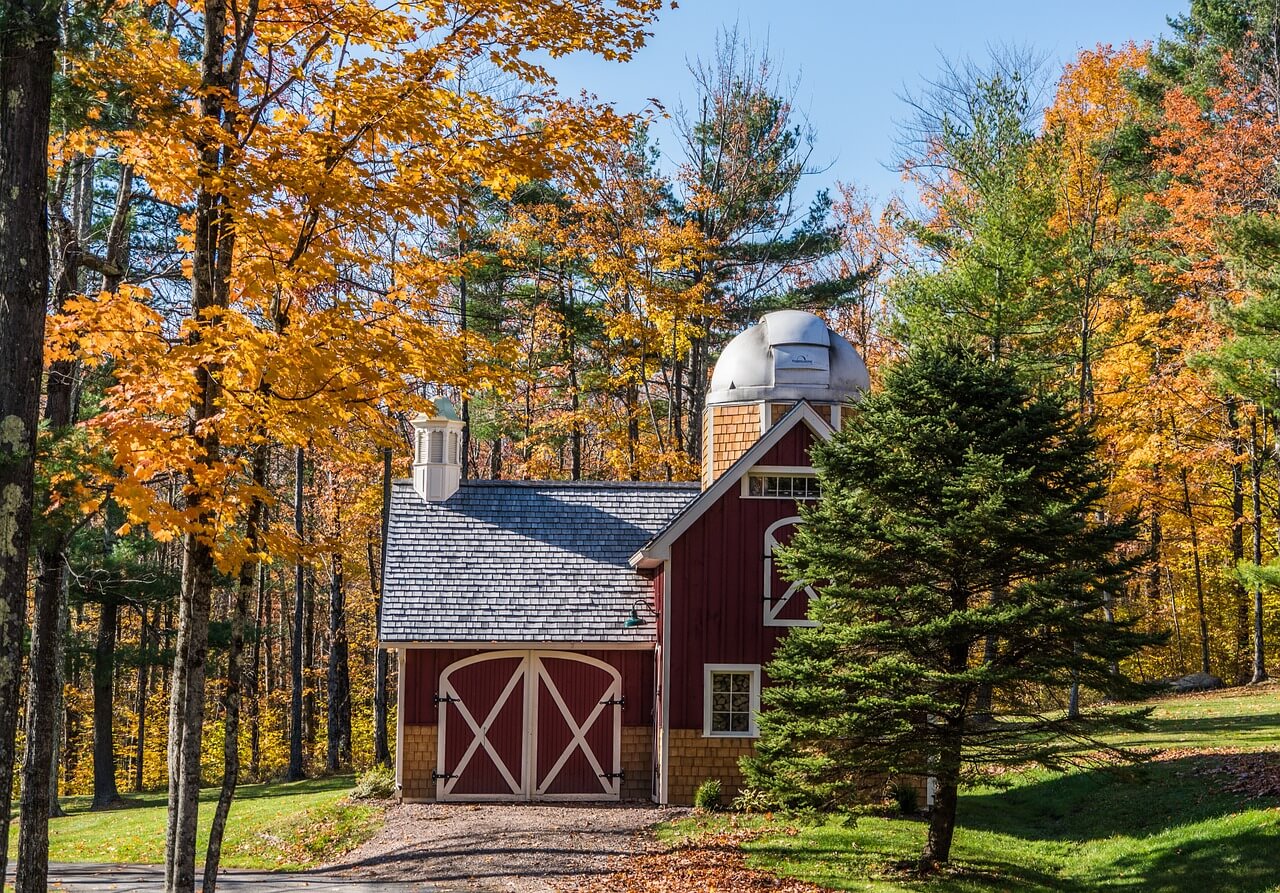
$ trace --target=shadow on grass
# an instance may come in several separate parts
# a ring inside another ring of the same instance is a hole
[[[1196,744],[1204,746],[1229,746],[1231,737],[1236,734],[1246,734],[1250,737],[1264,737],[1280,727],[1280,711],[1267,714],[1218,715],[1195,717],[1163,717],[1151,721],[1151,727],[1144,731],[1133,733],[1132,738],[1171,739],[1188,742],[1197,739]]]
[[[1084,842],[1116,836],[1143,838],[1191,823],[1224,817],[1245,809],[1245,801],[1238,795],[1216,790],[1210,771],[1218,764],[1212,755],[1196,755],[1173,760],[1091,770],[1051,776],[1004,790],[963,795],[958,820],[964,828],[988,831],[1029,840]]]
[[[962,831],[983,831],[1027,842],[1030,851],[1038,846],[1064,844],[1087,856],[1088,878],[1037,877],[1011,852],[1009,860],[996,856],[989,868],[1026,886],[1008,889],[1152,891],[1159,893],[1205,893],[1223,891],[1258,893],[1276,890],[1280,879],[1280,825],[1273,819],[1275,802],[1253,800],[1222,790],[1212,771],[1221,765],[1213,755],[1201,754],[1168,761],[1050,776],[1004,791],[964,795],[958,818]],[[1069,857],[1067,874],[1079,875],[1072,865]]]
[[[850,829],[834,824],[802,828],[799,836],[770,836],[744,846],[758,864],[838,889],[865,889],[868,877],[890,889],[943,893],[1017,893],[1109,891],[1116,893],[1261,893],[1280,890],[1280,827],[1274,801],[1252,800],[1221,790],[1220,780],[1209,772],[1218,765],[1213,755],[1199,755],[1127,767],[1023,777],[1018,785],[1001,790],[983,789],[961,795],[953,868],[925,878],[909,870],[924,841],[925,824],[913,820],[867,820]]]
[[[235,801],[245,801],[344,791],[354,787],[354,777],[350,775],[339,775],[307,779],[295,782],[274,782],[238,785],[235,795]],[[121,810],[168,807],[167,792],[162,790],[122,794],[120,802],[99,812],[105,813]],[[69,815],[77,815],[91,812],[91,798],[86,796],[63,797],[62,804]],[[201,788],[200,799],[201,804],[217,802],[221,788],[217,786]]]

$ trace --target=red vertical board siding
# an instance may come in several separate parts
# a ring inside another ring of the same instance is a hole
[[[762,457],[757,464],[765,466],[777,466],[810,467],[809,451],[814,442],[814,436],[805,423],[801,421]]]
[[[437,692],[440,673],[457,660],[483,652],[509,649],[411,649],[407,652],[405,674],[404,721],[406,725],[436,725],[438,720],[438,708],[433,699]],[[593,650],[584,648],[581,652],[605,662],[618,669],[622,676],[623,693],[626,699],[622,721],[624,726],[648,726],[653,723],[654,661],[654,652],[647,650]]]
[[[742,498],[740,485],[736,484],[672,544],[670,594],[664,606],[670,613],[671,641],[662,643],[669,651],[671,666],[670,725],[677,729],[701,729],[703,724],[703,665],[709,663],[767,664],[787,627],[764,627],[764,534],[773,522],[799,514],[795,500]],[[761,465],[809,467],[808,453],[815,437],[801,421],[759,460]]]

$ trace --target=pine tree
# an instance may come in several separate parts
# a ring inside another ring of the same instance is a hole
[[[1111,668],[1150,640],[1122,623],[1106,623],[1100,610],[1108,591],[1117,592],[1142,558],[1126,549],[1136,533],[1133,521],[1100,518],[1105,470],[1095,462],[1095,438],[1059,401],[1035,396],[1007,363],[991,361],[954,344],[919,348],[886,374],[884,389],[850,409],[842,431],[812,454],[824,492],[782,558],[793,578],[824,581],[810,614],[821,625],[793,630],[770,663],[758,755],[746,764],[750,781],[788,804],[850,809],[871,781],[893,773],[936,778],[932,819],[920,866],[926,871],[948,861],[963,764],[1034,761],[1051,767],[1070,764],[1104,718],[1094,713],[1069,721],[1045,698],[1078,678],[1087,688],[1111,694],[1135,690]],[[986,683],[996,692],[997,720],[975,717],[976,692]]]

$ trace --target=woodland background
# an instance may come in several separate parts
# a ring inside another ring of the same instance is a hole
[[[1126,669],[1146,680],[1203,670],[1237,683],[1263,678],[1280,626],[1280,451],[1280,11],[1271,0],[1199,0],[1173,15],[1168,39],[1087,50],[1058,72],[1022,49],[945,65],[919,94],[905,98],[899,154],[903,194],[871,197],[853,183],[823,184],[810,127],[793,103],[797,85],[760,46],[729,30],[690,68],[684,104],[621,112],[564,96],[525,47],[627,56],[659,9],[639,0],[569,15],[566,4],[438,3],[400,14],[352,3],[228,5],[223,80],[210,83],[201,50],[209,4],[63,5],[49,162],[51,296],[32,550],[33,582],[56,594],[55,790],[109,804],[122,792],[164,787],[185,545],[192,538],[210,551],[211,622],[200,763],[206,784],[223,778],[228,717],[243,780],[362,769],[390,755],[379,729],[394,728],[394,683],[375,651],[384,482],[408,474],[408,420],[442,394],[462,407],[469,478],[696,480],[708,373],[726,340],[772,308],[818,311],[862,352],[874,376],[914,342],[957,337],[1011,362],[1098,427],[1112,476],[1107,512],[1139,514],[1151,560],[1130,590],[1114,593],[1109,611],[1170,637]],[[679,141],[654,147],[645,121],[675,115]],[[223,294],[199,298],[211,255]]]

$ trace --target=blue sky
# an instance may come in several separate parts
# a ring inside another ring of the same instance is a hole
[[[1155,38],[1168,30],[1166,18],[1186,10],[1187,0],[898,0],[685,0],[678,9],[664,11],[647,46],[627,65],[581,56],[556,61],[552,67],[566,93],[586,89],[623,110],[638,110],[653,96],[672,109],[692,96],[685,59],[711,55],[718,28],[736,23],[756,39],[767,39],[773,55],[786,73],[800,76],[797,104],[806,111],[817,132],[815,161],[831,168],[811,184],[812,188],[840,181],[857,183],[881,199],[902,186],[898,174],[885,168],[892,160],[897,122],[906,115],[900,96],[937,72],[941,57],[983,59],[989,46],[1004,44],[1028,45],[1044,53],[1054,68],[1073,57],[1080,48]],[[654,129],[665,152],[675,152],[675,142],[665,125]]]

